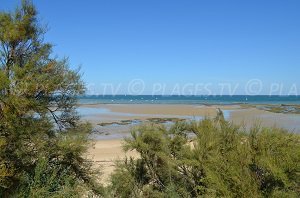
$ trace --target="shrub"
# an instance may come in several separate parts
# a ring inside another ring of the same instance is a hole
[[[168,128],[161,125],[147,124],[138,127],[132,131],[132,137],[125,140],[124,149],[137,151],[140,155],[140,159],[127,159],[117,166],[116,172],[112,175],[110,188],[112,196],[117,197],[239,197],[295,197],[300,196],[300,136],[278,128],[263,128],[255,125],[250,131],[246,131],[242,128],[224,120],[221,113],[217,119],[205,119],[199,122],[179,122]]]

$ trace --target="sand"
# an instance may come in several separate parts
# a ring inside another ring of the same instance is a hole
[[[102,173],[101,179],[102,183],[107,184],[109,183],[109,177],[114,170],[115,168],[115,163],[119,160],[123,160],[127,157],[132,157],[137,158],[138,156],[137,152],[131,151],[127,152],[123,151],[122,147],[123,141],[121,140],[102,140],[100,141],[95,141],[95,142],[92,147],[88,150],[88,158],[92,160],[94,163],[95,168],[100,168],[100,169]]]
[[[263,126],[273,126],[282,127],[296,132],[300,132],[300,115],[271,113],[253,108],[244,109],[236,105],[223,106],[185,105],[165,105],[152,104],[154,105],[138,104],[121,105],[114,104],[112,105],[105,104],[101,105],[84,105],[80,107],[94,110],[101,109],[106,109],[107,111],[100,113],[93,113],[84,117],[84,119],[91,121],[96,127],[97,123],[117,120],[138,119],[142,120],[155,117],[171,117],[190,116],[191,118],[194,116],[204,116],[215,117],[218,108],[230,113],[228,119],[237,124],[243,124],[248,127],[256,123],[258,123]],[[137,153],[133,151],[126,153],[122,150],[122,136],[114,136],[104,135],[95,141],[95,145],[89,149],[89,157],[94,163],[96,167],[101,167],[103,174],[102,181],[106,184],[108,184],[108,178],[115,168],[115,162],[118,160],[122,160],[126,157],[132,156],[133,157],[138,157]],[[130,127],[118,127],[104,128],[105,133],[112,133],[129,134]]]
[[[276,113],[268,112],[263,110],[259,110],[254,108],[249,108],[251,109],[247,109],[232,111],[229,120],[236,124],[240,124],[244,125],[248,128],[256,124],[258,124],[263,127],[274,127],[283,128],[296,133],[300,133],[300,115],[298,114],[290,114]]]
[[[202,117],[206,116],[211,117],[215,116],[217,112],[217,108],[220,108],[224,110],[233,110],[241,108],[237,105],[217,106],[213,105],[209,106],[201,105],[186,105],[164,104],[97,104],[93,105],[82,105],[78,108],[83,108],[87,111],[88,109],[92,110],[99,109],[104,110],[107,112],[97,113],[93,112],[91,115],[87,115],[83,118],[93,123],[106,122],[119,120],[138,119],[144,120],[148,118],[159,117],[163,118],[164,117],[174,118],[183,116],[192,118],[196,116],[202,116]]]

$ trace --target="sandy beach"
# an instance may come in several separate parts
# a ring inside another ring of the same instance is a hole
[[[102,172],[101,181],[107,185],[108,181],[110,175],[113,171],[115,168],[115,164],[118,160],[122,160],[127,157],[133,157],[135,158],[139,156],[136,152],[132,151],[125,153],[122,148],[123,141],[121,140],[99,140],[94,142],[93,146],[88,150],[88,157],[93,161],[96,168],[100,168],[101,172]]]
[[[268,126],[270,127],[275,126],[298,132],[300,129],[300,114],[292,114],[274,113],[251,107],[247,108],[236,105],[186,105],[164,104],[97,104],[95,105],[81,105],[79,108],[79,113],[82,114],[82,119],[90,122],[96,126],[102,123],[106,123],[125,120],[137,120],[144,121],[150,118],[180,118],[189,120],[202,119],[205,117],[213,118],[216,114],[218,109],[222,110],[225,116],[225,119],[229,120],[237,124],[242,124],[249,126],[255,123],[259,123],[263,126]]]
[[[165,104],[94,104],[92,105],[80,105],[79,108],[81,114],[83,114],[83,118],[91,122],[96,124],[100,122],[127,119],[143,119],[157,117],[187,117],[192,118],[198,116],[206,116],[211,117],[215,116],[218,108],[225,110],[237,110],[241,107],[237,105],[223,105],[225,106],[212,105],[208,106],[204,105],[187,105]]]
[[[204,118],[205,116],[209,117],[213,117],[216,115],[217,109],[222,109],[226,118],[236,124],[241,124],[248,127],[255,123],[264,126],[275,126],[285,128],[295,132],[299,132],[300,126],[300,115],[291,114],[273,113],[253,108],[243,108],[238,105],[227,105],[223,106],[215,105],[208,106],[202,105],[165,105],[157,104],[153,105],[149,104],[99,104],[95,105],[81,105],[79,108],[83,115],[83,119],[91,122],[96,127],[95,143],[93,147],[89,149],[89,157],[94,162],[96,167],[101,167],[103,174],[102,180],[106,183],[115,166],[114,165],[117,160],[123,160],[126,156],[139,157],[134,151],[126,153],[122,150],[122,141],[123,137],[130,137],[130,129],[140,123],[123,125],[114,124],[102,127],[98,124],[127,120],[133,120],[138,119],[142,122],[149,118],[177,118],[194,119],[195,117]]]

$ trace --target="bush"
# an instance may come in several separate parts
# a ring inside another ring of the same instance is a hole
[[[245,131],[240,127],[224,120],[221,113],[218,118],[213,120],[208,119],[198,122],[178,122],[168,129],[162,125],[146,124],[138,127],[132,131],[132,138],[125,139],[124,150],[135,150],[141,155],[140,159],[127,159],[122,163],[117,165],[117,168],[111,179],[110,193],[115,197],[215,197],[300,197],[300,136],[281,129],[255,126],[249,131]]]

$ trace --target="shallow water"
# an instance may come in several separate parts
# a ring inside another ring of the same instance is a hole
[[[199,121],[205,118],[202,116],[189,116],[177,115],[155,114],[136,114],[130,113],[112,112],[107,108],[91,107],[79,107],[78,112],[82,117],[83,119],[91,121],[95,123],[99,123],[104,121],[107,116],[110,120],[114,120],[114,116],[116,121],[117,122],[103,126],[96,125],[94,129],[94,133],[90,137],[91,139],[98,140],[121,139],[131,136],[130,132],[132,128],[139,125],[143,123],[143,121],[138,119],[134,119],[127,124],[118,124],[122,119],[119,118],[123,116],[125,121],[131,118],[129,117],[140,118],[176,118],[190,120]],[[225,119],[229,119],[230,117],[231,110],[223,110],[224,115]],[[169,121],[165,121],[167,122],[163,123],[166,127],[170,127],[175,122]]]
[[[154,114],[139,114],[131,113],[111,112],[109,108],[95,107],[79,107],[78,112],[82,117],[84,119],[90,121],[96,125],[94,131],[95,131],[91,136],[92,139],[99,140],[118,139],[122,139],[126,137],[131,137],[130,132],[132,128],[144,122],[143,120],[147,118],[177,118],[182,119],[199,121],[203,119],[203,116],[190,116],[176,115]],[[271,127],[274,126],[286,129],[296,133],[300,133],[300,115],[290,114],[282,114],[270,113],[266,112],[261,114],[253,116],[246,115],[248,113],[243,114],[248,121],[249,128],[252,125],[249,123],[255,123],[254,120],[261,121],[266,124],[263,125]],[[247,109],[227,110],[222,109],[225,120],[232,120],[232,114],[236,112],[243,111],[247,112]],[[113,123],[105,126],[100,126],[96,123],[106,122],[111,122]],[[169,121],[163,124],[167,126],[167,127],[173,124],[174,122]],[[121,123],[122,120],[130,120],[127,124]],[[113,121],[114,119],[115,123]]]
[[[139,114],[129,113],[117,112],[113,112],[106,108],[101,108],[95,107],[89,108],[91,107],[78,107],[77,112],[78,110],[79,116],[80,114],[83,119],[86,118],[90,118],[94,116],[99,116],[99,121],[101,121],[101,117],[107,116],[124,117],[150,117],[157,118],[155,117],[162,118],[167,118],[165,117],[172,118],[180,118],[187,119],[198,120],[196,121],[203,119],[203,116],[189,116],[177,115],[157,114]]]

